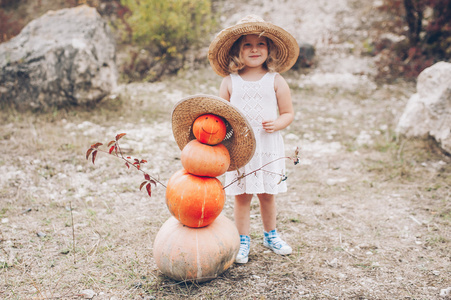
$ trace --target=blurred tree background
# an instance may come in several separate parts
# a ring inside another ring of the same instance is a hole
[[[399,77],[411,79],[416,78],[421,71],[438,61],[449,61],[451,57],[451,0],[385,0],[380,9],[386,16],[375,25],[379,33],[372,51],[372,55],[378,55],[377,63],[378,73],[378,79],[386,81],[391,81]],[[394,39],[389,37],[386,33],[390,33],[400,38]]]
[[[100,14],[108,20],[116,37],[119,53],[119,68],[124,82],[139,81],[155,81],[168,74],[173,74],[196,61],[207,62],[205,49],[218,28],[215,22],[217,18],[212,5],[212,0],[0,0],[0,42],[5,42],[18,34],[25,24],[44,13],[49,9],[57,9],[85,4],[96,7]],[[370,25],[374,36],[366,47],[368,54],[376,57],[377,79],[384,81],[392,81],[399,78],[415,79],[421,71],[438,61],[449,61],[451,57],[451,0],[383,0],[383,4],[379,6],[380,17]]]

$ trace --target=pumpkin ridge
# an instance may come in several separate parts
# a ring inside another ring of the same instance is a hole
[[[202,267],[200,254],[199,247],[198,233],[197,231],[195,235],[196,237],[196,256],[197,262],[196,260],[197,268],[197,278],[202,278]]]
[[[180,207],[180,203],[181,203],[185,202],[183,201],[184,199],[184,195],[186,191],[184,188],[180,194],[180,200],[176,208],[177,210],[178,216],[178,220],[182,220],[182,211]],[[181,177],[184,176],[183,174]]]
[[[198,227],[202,227],[201,226],[203,223],[203,212],[202,208],[204,207],[199,207],[199,203],[198,199],[205,198],[205,194],[202,194],[201,191],[202,185],[200,184],[196,184],[196,191],[191,195],[196,195],[199,197],[192,202],[191,203],[192,208],[199,212],[199,208],[201,208],[201,212],[200,210],[201,215],[200,216],[198,215],[194,216],[198,219],[197,221]],[[199,180],[199,182],[202,181],[202,178],[198,176],[194,175],[193,175],[196,181]]]
[[[206,201],[207,197],[203,197],[203,200],[201,212],[201,216],[199,220],[199,228],[202,224],[205,216],[205,211]],[[203,192],[204,195],[208,195],[208,193],[205,186],[203,188],[204,191]]]
[[[170,246],[172,242],[165,244],[160,241],[159,243],[155,243],[154,245],[154,249],[156,248],[166,246],[163,251],[171,254],[169,255],[171,256],[177,256],[177,249],[175,248],[171,248]],[[176,228],[178,227],[176,222],[172,224],[168,224],[171,225],[168,230],[167,241],[172,241],[176,235],[177,233]],[[167,257],[163,256],[159,259],[161,259],[164,261],[160,262],[169,267],[170,273],[174,273],[175,272],[173,264],[170,264],[170,260]],[[160,246],[160,244],[164,245]]]
[[[216,143],[212,140],[216,137],[213,135],[217,133],[216,132],[212,133],[214,132],[210,132],[208,137],[208,141],[207,144],[214,143]]]
[[[214,129],[212,125],[210,130],[206,130],[202,125],[202,128],[201,128],[205,133],[210,134],[216,134],[219,130],[217,127],[215,132],[214,130],[213,132]]]

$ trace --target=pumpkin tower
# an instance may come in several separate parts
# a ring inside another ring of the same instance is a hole
[[[181,151],[182,169],[174,173],[167,183],[166,204],[172,215],[162,226],[156,236],[153,249],[154,259],[161,272],[172,279],[180,281],[185,280],[203,282],[216,278],[232,265],[238,252],[240,244],[239,234],[233,222],[221,214],[225,201],[224,187],[218,177],[228,171],[234,170],[245,164],[252,156],[255,149],[255,139],[251,128],[239,111],[224,99],[207,95],[196,95],[184,99],[176,104],[172,115],[173,133]]]

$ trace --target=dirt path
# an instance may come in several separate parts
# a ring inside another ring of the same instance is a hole
[[[138,189],[143,176],[134,170],[127,170],[122,161],[99,153],[95,166],[85,160],[85,151],[94,142],[108,143],[117,133],[126,132],[122,145],[129,155],[149,160],[144,169],[165,181],[180,167],[180,151],[173,140],[170,122],[172,105],[185,96],[198,93],[217,94],[220,80],[207,68],[159,83],[123,85],[111,99],[90,112],[80,110],[58,111],[46,115],[19,114],[14,111],[2,111],[0,126],[0,221],[0,293],[3,299],[78,299],[95,294],[94,299],[443,299],[440,294],[451,288],[451,219],[450,158],[443,155],[429,142],[397,138],[393,129],[410,95],[415,92],[414,85],[406,83],[378,86],[369,79],[373,69],[370,58],[359,55],[365,30],[373,1],[349,2],[343,1],[252,1],[240,6],[235,1],[227,2],[225,23],[233,24],[241,15],[238,11],[258,13],[293,32],[297,38],[317,46],[317,67],[307,72],[290,72],[285,75],[291,86],[297,114],[294,122],[284,133],[287,152],[301,146],[301,164],[289,166],[288,180],[289,192],[279,196],[278,228],[295,249],[293,255],[279,258],[262,247],[262,230],[257,201],[252,204],[252,245],[249,264],[235,265],[217,279],[201,285],[174,282],[161,275],[152,259],[152,243],[161,225],[169,216],[164,200],[164,187],[155,188],[151,199]],[[229,198],[223,211],[231,219],[233,201]]]

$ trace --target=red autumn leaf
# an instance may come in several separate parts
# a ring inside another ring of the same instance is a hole
[[[115,143],[117,142],[114,141],[110,141],[108,144],[108,146],[110,146]]]
[[[139,171],[140,169],[140,161],[138,159],[134,159],[134,163],[132,164],[136,165],[136,167]]]
[[[125,164],[129,170],[130,167],[128,162],[125,163]]]
[[[92,163],[95,164],[96,154],[97,156],[97,150],[96,150],[92,152]]]
[[[151,185],[149,182],[146,186],[147,192],[149,196],[150,198],[151,196]]]
[[[113,153],[111,152],[117,147],[114,145],[112,146],[111,146],[109,150],[109,154]]]
[[[128,155],[127,159],[131,159],[130,155],[129,157]]]
[[[117,141],[121,138],[126,135],[126,133],[122,133],[117,135],[116,136],[116,141]]]
[[[96,149],[100,146],[104,144],[97,142],[99,143],[96,143],[92,145],[91,144],[91,148],[92,148]]]
[[[145,174],[144,175],[145,179],[148,181],[150,181],[150,177],[147,173]]]
[[[86,159],[89,159],[89,157],[91,153],[91,152],[95,149],[92,148],[88,149],[88,150],[86,154]]]
[[[148,162],[145,160],[141,160],[140,163],[143,164]]]
[[[142,182],[139,189],[142,190],[143,186],[146,185],[147,181],[143,181],[145,182]]]

